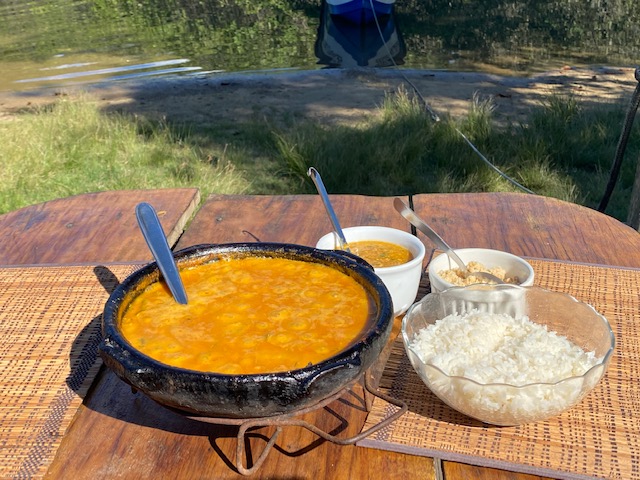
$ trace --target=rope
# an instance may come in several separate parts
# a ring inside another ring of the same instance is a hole
[[[635,68],[635,78],[638,82],[632,97],[617,147],[608,182],[604,194],[597,209],[600,213],[605,211],[615,186],[617,182],[622,162],[637,110],[640,104],[640,67]]]
[[[434,122],[439,122],[440,118],[427,101],[418,89],[399,68],[395,61],[387,43],[384,38],[373,3],[373,0],[369,0],[373,16],[379,35],[387,53],[394,67],[400,74],[406,83],[408,83],[423,103],[425,108]],[[525,187],[503,172],[484,156],[476,146],[456,127],[454,127],[456,131],[485,164],[503,178],[516,187],[529,194],[534,194],[534,192]]]

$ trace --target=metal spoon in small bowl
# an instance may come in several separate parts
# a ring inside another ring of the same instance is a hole
[[[394,206],[397,211],[414,226],[426,235],[434,244],[445,252],[458,266],[465,277],[471,275],[483,278],[491,283],[504,284],[503,280],[487,272],[469,272],[465,263],[445,241],[441,238],[437,232],[416,215],[414,211],[410,208],[399,198],[394,198]]]
[[[161,272],[176,302],[183,304],[187,304],[187,297],[176,263],[161,225],[154,208],[150,204],[142,202],[136,206],[136,217],[140,228],[147,244],[152,253]]]
[[[331,203],[319,173],[314,167],[310,167],[307,173],[314,183],[322,199],[324,206],[329,217],[335,232],[338,237],[338,243],[340,249],[351,253],[348,243],[341,228],[340,224]]]

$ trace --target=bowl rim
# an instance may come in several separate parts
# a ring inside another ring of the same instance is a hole
[[[425,366],[435,370],[439,373],[448,378],[470,382],[481,387],[508,387],[517,390],[541,386],[553,387],[576,379],[584,379],[595,369],[607,366],[614,352],[616,343],[615,336],[608,319],[601,314],[591,305],[577,299],[573,296],[564,292],[553,291],[539,286],[524,286],[508,284],[498,285],[473,284],[473,285],[451,287],[441,292],[433,292],[428,294],[409,308],[402,319],[401,330],[402,337],[405,348],[411,352]],[[573,375],[559,380],[555,382],[533,382],[520,385],[515,385],[503,382],[497,382],[481,383],[473,379],[459,375],[452,375],[445,372],[437,366],[424,361],[422,357],[411,347],[410,340],[406,331],[406,326],[409,322],[412,311],[416,308],[430,295],[434,295],[438,296],[444,293],[458,290],[477,289],[480,285],[489,290],[505,290],[509,289],[516,290],[525,290],[534,289],[566,297],[572,301],[587,306],[601,320],[608,331],[610,343],[607,351],[600,361],[591,367],[581,375]]]
[[[268,242],[249,242],[245,243],[205,244],[195,245],[173,252],[179,267],[181,261],[187,263],[191,258],[205,257],[212,254],[221,254],[239,252],[278,252],[300,254],[304,251],[310,259],[318,257],[344,265],[344,269],[353,270],[366,279],[380,295],[377,315],[377,320],[373,321],[355,337],[353,343],[331,356],[316,363],[295,369],[261,373],[241,374],[229,374],[212,371],[197,370],[171,365],[160,361],[142,352],[129,342],[118,326],[118,314],[129,290],[149,276],[161,275],[156,262],[151,262],[132,272],[114,289],[104,307],[102,323],[102,342],[109,341],[119,344],[119,348],[127,347],[128,355],[136,361],[151,365],[155,369],[173,371],[184,375],[213,377],[236,381],[240,383],[278,379],[283,377],[296,378],[314,374],[329,369],[333,366],[353,363],[355,357],[359,357],[360,352],[386,331],[393,322],[393,310],[391,296],[383,282],[373,271],[371,266],[351,256],[297,244]],[[157,277],[151,283],[159,281]]]
[[[355,229],[367,231],[379,230],[388,231],[401,234],[407,238],[411,238],[415,240],[415,244],[418,248],[418,254],[410,261],[397,265],[386,267],[375,267],[375,271],[381,273],[393,273],[414,267],[418,264],[422,264],[426,255],[426,248],[423,242],[415,235],[409,232],[392,227],[371,225],[360,225],[342,228],[343,232],[347,232]],[[332,235],[337,235],[333,230],[320,237],[316,243],[316,248],[326,251],[331,251],[335,249],[326,249],[317,247],[318,243],[323,239]]]

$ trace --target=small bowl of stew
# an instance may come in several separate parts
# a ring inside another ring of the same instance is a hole
[[[391,294],[395,316],[403,314],[415,301],[423,269],[423,263],[426,252],[424,244],[415,236],[408,232],[388,227],[378,226],[356,226],[342,229],[351,252],[360,257],[372,266]],[[339,241],[334,231],[319,238],[315,248],[326,250],[339,250]]]

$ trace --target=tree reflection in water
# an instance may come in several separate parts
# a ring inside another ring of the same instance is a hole
[[[79,71],[83,68],[106,69],[187,60],[183,74],[223,71],[228,72],[290,68],[315,68],[319,57],[322,65],[339,63],[333,59],[337,47],[317,42],[320,33],[324,38],[346,36],[336,44],[344,46],[347,38],[362,51],[371,48],[368,58],[350,55],[355,64],[379,65],[380,52],[368,46],[380,36],[361,32],[363,39],[347,35],[333,19],[334,31],[319,32],[322,15],[322,0],[152,0],[144,2],[125,0],[33,0],[29,2],[0,2],[0,66],[3,72],[0,89],[20,87],[16,80]],[[387,41],[398,48],[392,56],[411,68],[430,68],[524,74],[539,72],[565,65],[635,66],[640,56],[637,26],[640,20],[640,2],[632,0],[577,2],[573,0],[484,0],[397,0],[394,5],[395,15],[382,21],[382,29],[389,34]],[[344,63],[351,49],[340,54]]]

